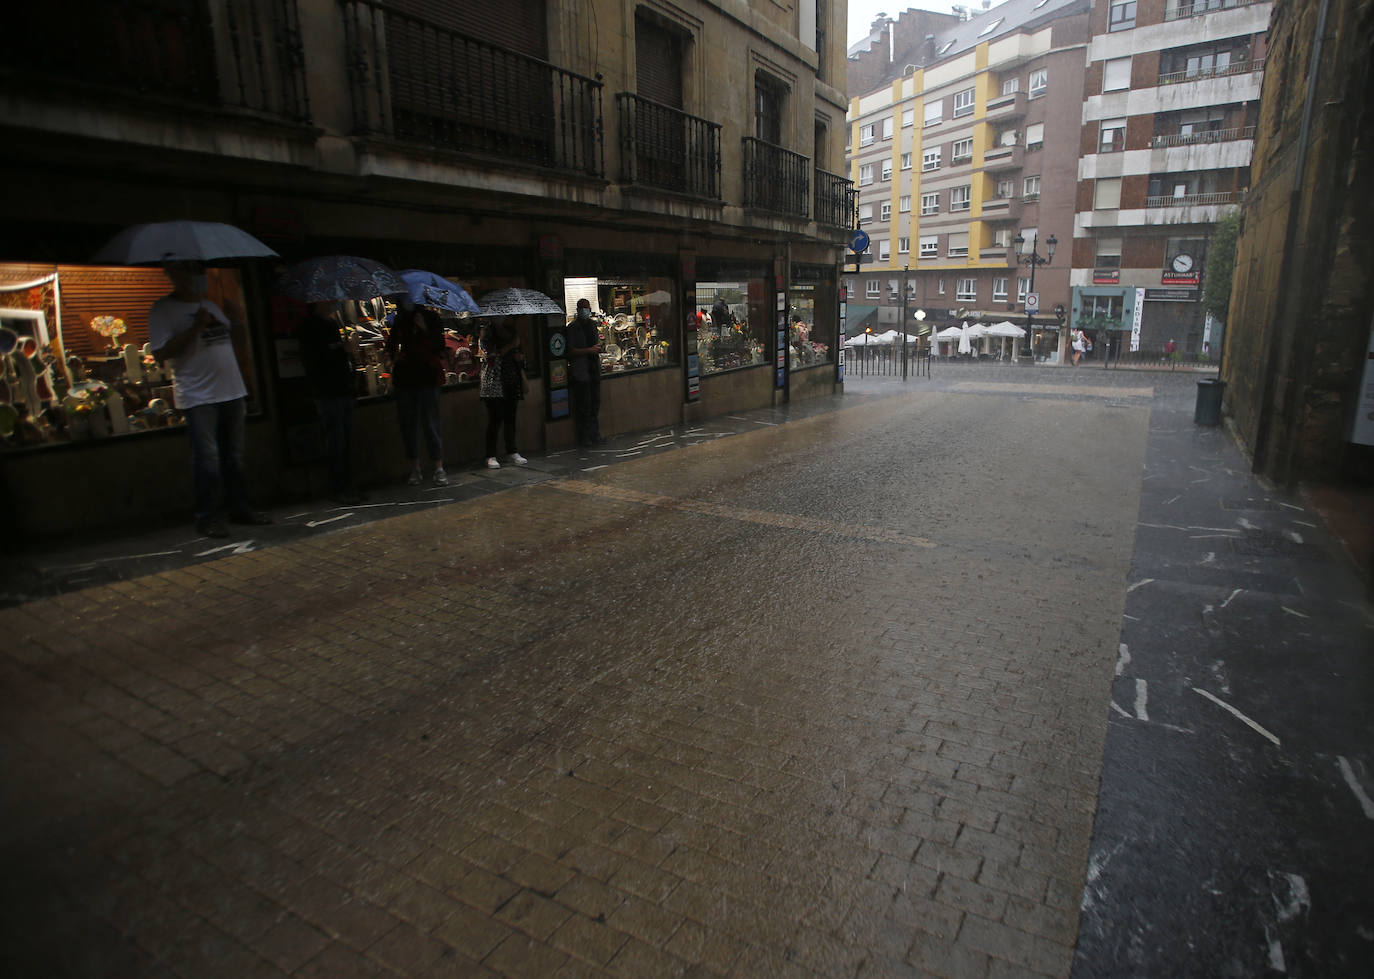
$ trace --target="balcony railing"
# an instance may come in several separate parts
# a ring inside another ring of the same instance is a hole
[[[620,126],[622,179],[625,183],[647,185],[703,198],[721,199],[721,126],[632,93],[620,93],[616,96]]]
[[[1256,126],[1206,131],[1185,134],[1176,134],[1158,135],[1152,138],[1151,147],[1156,148],[1214,143],[1255,138]]]
[[[1165,21],[1183,19],[1215,12],[1226,9],[1233,9],[1253,5],[1264,0],[1179,0],[1174,4],[1165,8]]]
[[[1266,60],[1261,58],[1249,61],[1241,61],[1224,66],[1205,69],[1187,69],[1180,71],[1160,74],[1157,81],[1160,86],[1170,85],[1262,71]]]
[[[1012,118],[1024,114],[1026,107],[1026,101],[1025,93],[1018,91],[988,99],[985,109],[985,118],[991,120]]]
[[[1244,197],[1244,191],[1207,193],[1175,196],[1158,196],[1146,197],[1146,208],[1158,208],[1178,206],[1215,205],[1221,204],[1240,203]]]
[[[602,82],[381,5],[375,0],[340,0],[343,12],[356,134],[387,139],[596,178],[604,176]]]
[[[817,168],[814,172],[814,217],[818,224],[830,227],[850,229],[857,226],[857,213],[858,193],[850,179]]]
[[[808,158],[757,138],[745,137],[743,141],[744,173],[744,205],[793,217],[807,218],[810,204],[809,181],[810,162]]]
[[[993,146],[984,151],[983,165],[984,171],[993,172],[1019,168],[1023,165],[1024,149],[1020,144]]]
[[[297,0],[223,0],[213,16],[206,0],[126,0],[120,3],[83,3],[79,5],[40,2],[20,4],[8,11],[0,38],[0,75],[8,87],[50,91],[55,87],[74,88],[118,102],[133,96],[245,110],[303,124],[310,121]]]

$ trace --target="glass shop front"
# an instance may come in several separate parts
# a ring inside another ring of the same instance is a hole
[[[563,297],[569,325],[575,317],[578,300],[588,299],[602,345],[602,377],[607,377],[659,368],[676,367],[680,361],[678,331],[673,313],[676,282],[669,276],[641,275],[604,277],[592,276],[563,278]]]
[[[700,373],[705,376],[769,364],[771,345],[771,274],[767,265],[732,262],[714,262],[698,258],[696,292]]]
[[[789,362],[791,370],[796,371],[833,364],[838,332],[838,283],[833,267],[793,264],[791,271],[788,296],[789,312]]]

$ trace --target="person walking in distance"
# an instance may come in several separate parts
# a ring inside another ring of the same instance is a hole
[[[243,313],[236,303],[227,302],[224,310],[207,298],[208,276],[200,263],[174,262],[163,267],[173,292],[154,302],[148,313],[150,345],[157,362],[171,365],[175,406],[184,415],[191,446],[195,528],[204,536],[222,538],[229,536],[220,509],[220,494],[231,522],[253,525],[271,524],[271,518],[250,506],[243,464],[247,392],[234,345],[246,343]]]
[[[502,466],[496,454],[497,437],[503,426],[507,463],[526,466],[528,460],[518,452],[516,439],[518,406],[524,395],[524,356],[520,349],[518,333],[508,317],[499,317],[484,323],[479,340],[484,359],[479,388],[479,395],[489,413],[486,434],[487,468],[498,469]]]
[[[603,349],[588,298],[578,299],[575,318],[569,325],[568,345],[571,362],[571,379],[576,439],[579,446],[604,444],[606,440],[600,433],[599,424],[600,390],[600,356]]]

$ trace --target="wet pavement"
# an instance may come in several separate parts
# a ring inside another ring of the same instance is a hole
[[[277,525],[226,546],[174,532],[26,557],[6,570],[0,756],[6,766],[2,948],[7,973],[75,976],[1022,975],[1202,974],[1161,955],[1149,862],[1177,845],[1155,830],[1210,787],[1220,763],[1179,761],[1201,743],[1315,775],[1287,788],[1319,789],[1337,840],[1299,837],[1265,865],[1279,909],[1261,947],[1268,964],[1276,941],[1293,973],[1303,934],[1352,936],[1371,885],[1350,880],[1341,909],[1322,902],[1332,857],[1368,867],[1367,671],[1340,651],[1370,648],[1369,610],[1315,518],[1288,499],[1212,514],[1197,464],[1232,503],[1257,495],[1221,431],[1191,427],[1192,377],[937,364],[934,379],[852,379],[847,395],[618,440],[600,454],[532,457],[530,468],[468,473],[448,489],[374,491],[371,508],[277,510]],[[1264,623],[1249,637],[1280,662],[1289,646],[1318,653],[1325,672],[1300,687],[1309,701],[1335,682],[1348,697],[1325,712],[1322,738],[1299,736],[1243,678],[1251,662],[1232,653],[1221,680],[1171,659],[1170,622],[1232,638],[1255,615]],[[1304,560],[1322,568],[1328,595],[1280,590],[1269,562],[1300,518]],[[1184,770],[1179,794],[1151,793],[1156,808],[1138,806],[1142,757]],[[1235,765],[1214,810],[1266,790]],[[1191,562],[1200,526],[1223,573],[1204,581]],[[1178,885],[1202,888],[1200,843]],[[1150,609],[1157,583],[1192,589]],[[1145,738],[1181,739],[1166,752]]]

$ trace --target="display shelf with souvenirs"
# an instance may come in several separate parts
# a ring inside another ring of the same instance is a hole
[[[699,356],[702,375],[768,363],[768,310],[763,298],[763,279],[734,282],[697,282]]]
[[[171,369],[155,360],[149,343],[147,315],[153,303],[170,292],[170,283],[160,269],[121,267],[0,263],[0,445],[16,448],[75,442],[178,426],[185,421],[175,406]],[[209,298],[223,307],[228,302],[243,308],[243,293],[237,269],[208,269]],[[250,391],[255,388],[251,354],[241,359]]]
[[[600,356],[602,375],[613,375],[675,365],[678,361],[672,306],[673,280],[665,278],[649,277],[640,281],[607,280],[590,277],[564,279],[564,299],[570,325],[573,321],[579,299],[588,299],[602,348]]]
[[[832,363],[832,344],[824,342],[831,337],[821,325],[826,319],[824,313],[831,308],[829,304],[834,294],[834,286],[828,282],[822,283],[794,282],[789,289],[788,298],[790,310],[788,335],[789,351],[789,367],[794,370]]]

